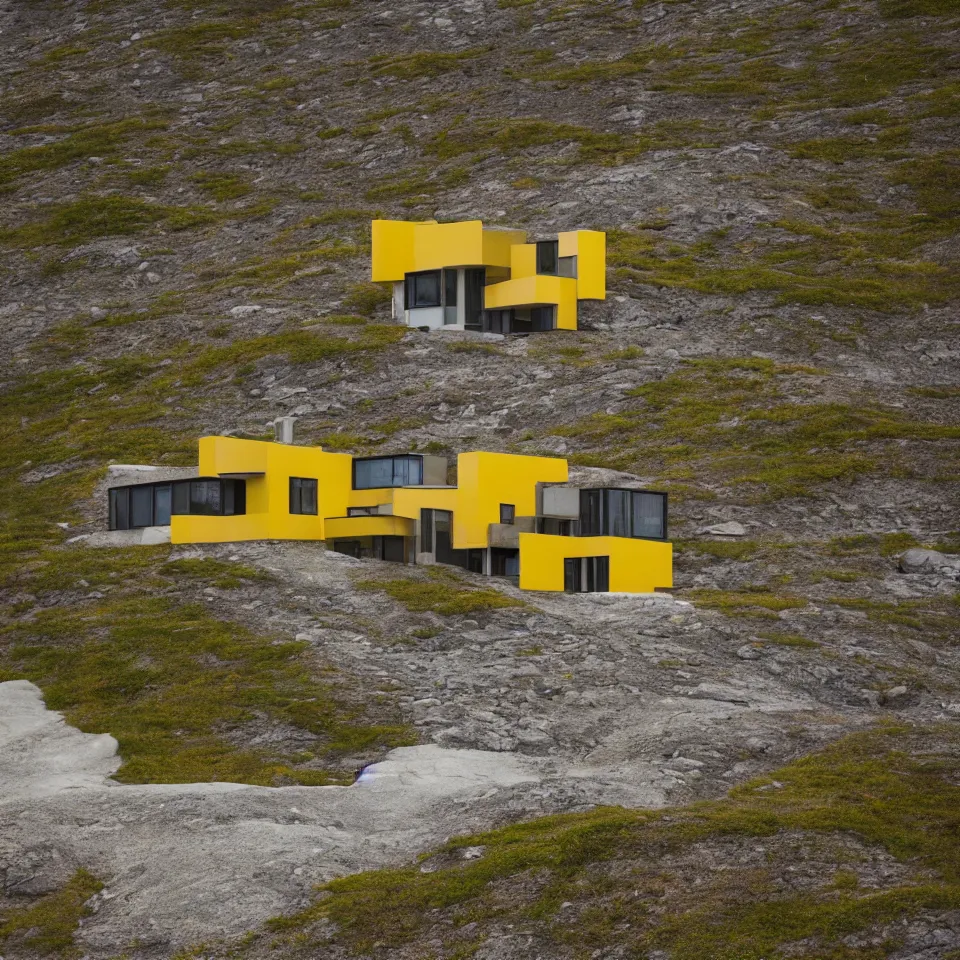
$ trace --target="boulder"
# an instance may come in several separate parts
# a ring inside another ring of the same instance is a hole
[[[917,548],[908,550],[900,557],[899,566],[900,571],[904,573],[921,574],[929,574],[944,573],[950,575],[960,575],[960,556],[946,555],[934,550]]]
[[[730,521],[723,523],[717,524],[703,528],[700,532],[702,534],[718,536],[739,537],[745,537],[748,531],[743,525],[736,521]]]

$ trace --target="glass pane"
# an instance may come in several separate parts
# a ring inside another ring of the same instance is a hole
[[[311,515],[317,515],[318,483],[317,479],[303,479],[301,482],[301,513]]]
[[[190,485],[190,513],[202,515],[221,515],[221,486],[220,481],[214,480],[207,481],[192,481]]]
[[[500,524],[513,524],[515,519],[515,505],[502,503],[500,505]]]
[[[626,537],[631,536],[631,491],[607,490],[607,513],[604,533],[608,535]]]
[[[537,273],[541,274],[556,275],[558,268],[558,241],[545,241],[537,243]]]
[[[415,297],[414,306],[418,307],[435,306],[440,306],[440,270],[415,275]]]
[[[301,511],[300,506],[300,482],[299,478],[291,477],[289,483],[289,513],[298,515]]]
[[[445,306],[457,306],[457,270],[444,270],[445,298]]]
[[[122,530],[129,529],[129,488],[123,488],[111,491],[111,529],[115,529]]]
[[[189,494],[190,486],[190,482],[178,482],[173,485],[173,506],[172,513],[175,515],[185,515],[190,513],[190,499]]]
[[[580,536],[596,536],[601,535],[601,497],[603,490],[581,490],[580,501]]]
[[[637,537],[663,539],[666,535],[665,528],[665,512],[666,500],[663,494],[647,493],[634,493],[632,498],[633,502],[632,518],[633,528],[632,536]]]
[[[224,515],[233,515],[235,499],[234,495],[235,487],[235,480],[224,480],[222,483],[222,502]]]
[[[432,553],[434,548],[433,543],[433,511],[429,509],[421,509],[420,522],[420,540],[421,544],[420,548],[421,552]]]
[[[133,486],[131,490],[131,517],[130,526],[135,528],[140,527],[147,527],[153,525],[153,491],[152,486]]]
[[[393,460],[393,486],[419,485],[422,483],[422,461],[420,457],[398,457]]]
[[[598,592],[609,592],[609,556],[600,556],[592,559],[595,565],[595,582],[594,589]]]
[[[558,274],[564,277],[577,278],[576,256],[570,257],[560,257],[558,265]]]
[[[434,521],[436,544],[435,558],[439,563],[450,563],[454,562],[452,543],[452,525],[450,512],[434,510]]]
[[[154,488],[154,524],[160,526],[169,525],[171,521],[172,493],[171,485],[167,484],[165,485],[159,485]]]
[[[564,590],[568,592],[580,592],[580,570],[581,562],[580,558],[566,558],[564,561]]]

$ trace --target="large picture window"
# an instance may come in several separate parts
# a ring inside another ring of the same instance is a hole
[[[289,491],[289,510],[290,514],[307,515],[318,515],[318,479],[291,477]]]
[[[436,307],[441,305],[441,270],[407,274],[405,288],[405,309],[413,309],[427,307]]]
[[[667,539],[667,493],[604,488],[600,489],[584,489],[580,491],[580,509],[579,536],[616,536],[651,539]]]
[[[193,515],[228,516],[245,514],[245,481],[236,479],[203,479],[131,485],[108,490],[109,506],[109,529],[114,530],[137,529],[152,526],[168,526],[173,515]]]
[[[421,485],[423,481],[423,466],[422,457],[417,455],[404,455],[393,457],[365,458],[353,458],[353,488],[358,490]]]

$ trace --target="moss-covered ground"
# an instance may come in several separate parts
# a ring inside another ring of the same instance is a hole
[[[658,950],[681,960],[760,960],[764,958],[879,958],[891,955],[906,924],[914,917],[960,907],[960,852],[957,848],[958,760],[956,730],[889,726],[846,738],[827,749],[736,788],[720,800],[652,812],[605,808],[582,814],[553,817],[454,840],[413,866],[338,879],[322,887],[315,906],[274,921],[257,942],[257,955],[306,955],[331,939],[365,956],[377,945],[429,947],[437,957],[468,957],[505,935],[530,937],[556,956],[597,956],[616,947],[625,956],[646,956]],[[465,849],[480,850],[480,856],[464,859]]]

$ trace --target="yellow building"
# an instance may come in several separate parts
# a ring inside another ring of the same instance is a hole
[[[485,228],[480,220],[449,223],[375,220],[372,224],[372,279],[376,282],[394,283],[393,314],[413,327],[460,329],[506,333],[578,329],[578,301],[606,299],[605,233],[585,230],[560,233],[556,238],[527,243],[525,232]]]
[[[482,452],[463,453],[457,458],[457,486],[448,484],[446,459],[417,453],[372,457],[326,452],[320,448],[225,437],[205,437],[199,441],[199,476],[114,487],[109,490],[110,529],[129,529],[169,525],[172,543],[206,543],[269,539],[323,540],[329,549],[355,556],[408,563],[457,565],[477,573],[515,578],[524,590],[585,592],[647,592],[672,585],[672,547],[667,540],[667,494],[619,488],[579,488],[568,485],[567,463],[563,459]]]

